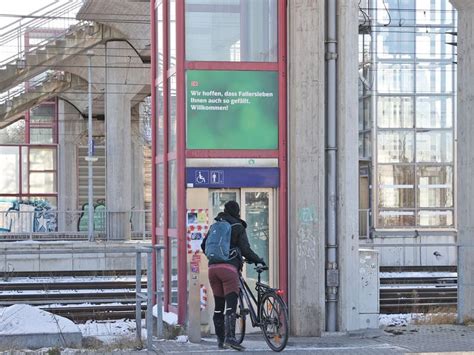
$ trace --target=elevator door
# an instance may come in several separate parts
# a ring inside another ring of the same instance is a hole
[[[230,200],[234,200],[238,202],[241,207],[241,218],[246,221],[247,225],[246,231],[252,250],[262,257],[270,268],[268,272],[262,273],[262,281],[268,283],[273,286],[277,286],[275,282],[278,278],[278,263],[276,259],[278,245],[275,224],[275,220],[276,209],[274,205],[274,190],[270,188],[243,188],[241,189],[228,189],[210,190],[210,202],[212,218],[216,216],[218,212],[223,211],[225,203]],[[243,271],[248,283],[253,289],[257,279],[257,275],[253,265],[245,265]]]

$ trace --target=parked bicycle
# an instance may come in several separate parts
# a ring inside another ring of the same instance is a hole
[[[267,266],[257,265],[255,269],[258,275],[258,280],[255,288],[257,295],[256,298],[241,273],[240,276],[240,284],[239,303],[237,308],[236,339],[239,343],[243,342],[245,336],[247,315],[249,316],[253,327],[261,327],[265,340],[270,348],[274,351],[279,352],[286,347],[288,339],[288,318],[287,307],[281,296],[283,295],[283,290],[272,288],[261,282],[261,273],[269,269]]]

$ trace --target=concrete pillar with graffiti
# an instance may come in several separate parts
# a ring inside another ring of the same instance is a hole
[[[59,146],[58,151],[58,212],[58,231],[76,231],[78,214],[77,211],[77,205],[78,177],[76,173],[77,169],[77,155],[76,142],[85,128],[85,122],[78,111],[72,105],[62,100],[58,100],[58,142]]]

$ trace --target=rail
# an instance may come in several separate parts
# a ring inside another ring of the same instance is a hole
[[[0,213],[0,241],[8,241],[29,239],[34,240],[86,240],[88,233],[88,216],[87,209],[72,211],[62,211],[43,206],[39,206],[24,204],[5,204],[10,207],[3,207],[0,203],[0,208],[4,208]],[[151,238],[151,210],[139,210],[133,209],[128,212],[132,238],[145,240]],[[99,205],[94,207],[94,233],[97,239],[107,239],[107,232],[115,214],[123,215],[123,212],[111,212],[106,210],[104,205]]]
[[[65,73],[62,71],[49,70],[45,70],[44,72],[36,76],[32,79],[25,83],[22,83],[0,94],[0,105],[4,103],[12,100],[16,97],[20,96],[28,91],[30,92],[35,90],[35,88],[40,86],[50,79],[53,78],[60,79],[65,77]]]
[[[134,248],[130,247],[104,247],[94,246],[94,248],[69,248],[47,249],[30,250],[10,248],[6,249],[0,249],[0,256],[24,255],[41,255],[76,254],[113,253],[119,254],[128,253],[136,253],[135,284],[135,309],[136,331],[136,338],[141,344],[142,338],[141,332],[142,326],[142,302],[146,302],[145,316],[146,320],[147,349],[151,351],[153,347],[154,326],[153,317],[153,305],[156,305],[156,336],[159,340],[163,338],[163,296],[162,273],[162,251],[165,247],[160,245],[156,245],[151,247],[146,247],[142,246]],[[142,290],[142,275],[145,273],[147,281],[147,290]],[[52,304],[60,303],[61,299],[56,297],[52,297],[48,302]],[[149,287],[153,285],[153,270],[156,270],[155,275],[156,288]],[[111,298],[106,301],[114,301],[114,293],[104,295]],[[144,269],[142,263],[143,255],[146,255],[146,264]],[[42,300],[42,304],[46,301]]]
[[[380,279],[379,301],[380,309],[380,313],[386,314],[403,313],[428,313],[432,312],[445,311],[449,309],[455,310],[457,303],[457,274],[454,272],[415,272],[405,271],[403,272],[382,272]]]

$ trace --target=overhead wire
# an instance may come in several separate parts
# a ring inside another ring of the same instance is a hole
[[[389,26],[392,20],[391,17],[390,13],[386,5],[385,0],[382,0],[384,6],[386,11],[389,18],[389,19],[388,23],[383,26]]]

